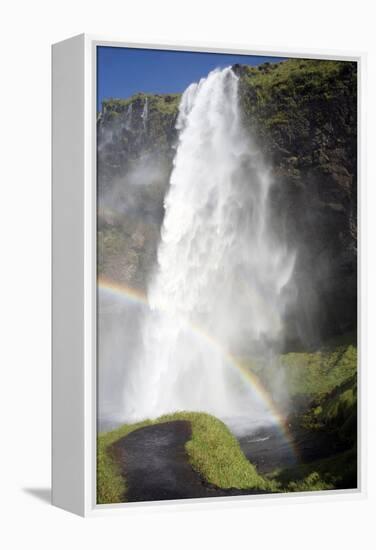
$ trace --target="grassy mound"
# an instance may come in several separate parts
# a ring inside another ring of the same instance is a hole
[[[134,431],[143,427],[178,420],[185,420],[190,422],[192,427],[192,439],[186,443],[186,449],[191,466],[208,482],[221,488],[258,489],[274,491],[276,487],[274,483],[266,480],[257,473],[256,469],[246,458],[241,450],[238,442],[228,429],[221,421],[210,415],[204,413],[188,412],[180,412],[160,417],[154,421],[148,420],[130,425],[124,425],[113,431],[99,435],[97,453],[97,504],[122,502],[126,501],[126,482],[120,474],[118,466],[111,453],[111,446],[118,440]]]

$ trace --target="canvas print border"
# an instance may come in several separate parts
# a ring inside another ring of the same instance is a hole
[[[326,500],[365,494],[365,457],[362,425],[365,413],[364,378],[364,333],[363,329],[365,310],[363,295],[365,286],[364,277],[363,238],[364,214],[362,207],[365,197],[363,168],[364,162],[362,146],[364,131],[364,115],[361,108],[364,91],[364,75],[365,55],[350,56],[329,52],[321,52],[271,51],[263,49],[241,49],[218,45],[139,44],[109,41],[85,35],[85,104],[84,109],[85,131],[85,220],[84,228],[85,238],[85,273],[84,277],[85,295],[85,369],[84,378],[85,404],[84,409],[85,441],[84,450],[85,460],[84,475],[85,481],[84,486],[85,502],[83,514],[106,513],[127,508],[152,507],[164,505],[196,507],[203,504],[212,507],[225,500],[228,505],[252,505],[266,503],[271,498],[281,501],[289,502],[303,498],[307,500],[315,499]],[[96,474],[96,344],[95,326],[96,322],[96,256],[95,252],[96,206],[95,194],[96,182],[96,135],[95,131],[96,109],[96,97],[95,50],[98,45],[121,47],[133,47],[217,52],[247,54],[289,56],[310,58],[351,60],[358,62],[358,162],[358,197],[359,241],[358,284],[358,335],[359,341],[358,368],[362,357],[362,367],[358,369],[359,384],[358,445],[358,488],[353,490],[333,491],[322,493],[307,493],[244,497],[228,497],[190,501],[135,503],[108,505],[99,505],[95,504],[96,486],[95,482]]]
[[[297,55],[296,56],[295,54],[290,57],[298,57],[307,58],[311,57],[305,54]],[[351,60],[347,57],[336,56],[335,59],[339,58],[345,60]],[[187,47],[188,48],[183,48],[183,50],[190,51],[195,51],[194,49]],[[334,57],[329,55],[330,56],[323,56],[323,58],[330,59],[334,59]],[[236,52],[230,52],[226,48],[225,52],[228,53],[238,53]],[[217,52],[223,50],[219,50],[215,49],[216,50],[207,50],[209,51],[213,51]],[[241,54],[250,53],[249,51],[247,52],[242,51]],[[196,51],[207,51],[204,49],[199,49]],[[318,56],[313,55],[312,58],[318,58]],[[345,491],[352,491],[352,489],[348,489]],[[166,47],[167,50],[170,50],[170,47]],[[154,49],[153,47],[150,47],[150,49]],[[120,48],[123,45],[119,45]],[[134,45],[130,46],[134,48]],[[356,491],[359,489],[353,489]],[[156,49],[159,49],[159,45],[158,47]],[[164,49],[163,47],[160,49]],[[175,48],[171,48],[172,50]],[[179,50],[179,48],[176,49]],[[359,62],[358,65],[359,67]],[[358,192],[359,194],[359,189]]]

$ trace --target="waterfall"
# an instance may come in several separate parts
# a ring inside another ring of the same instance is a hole
[[[141,116],[143,123],[143,127],[146,132],[147,127],[148,111],[148,99],[146,96],[145,100],[142,113]]]
[[[165,199],[165,213],[158,252],[158,265],[147,290],[150,312],[144,320],[142,332],[143,345],[136,362],[128,371],[124,399],[124,419],[132,421],[179,410],[206,411],[224,419],[233,416],[260,416],[268,414],[265,405],[255,389],[245,381],[231,356],[245,345],[259,355],[267,354],[271,344],[280,342],[283,337],[283,318],[286,306],[284,288],[291,278],[294,264],[294,255],[271,228],[269,197],[272,179],[260,153],[243,126],[238,100],[238,78],[230,68],[212,72],[198,83],[189,86],[182,97],[176,126],[179,136],[168,193]]]
[[[132,117],[133,107],[132,103],[130,103],[126,112],[125,121],[125,129],[127,130],[131,130],[132,126]]]

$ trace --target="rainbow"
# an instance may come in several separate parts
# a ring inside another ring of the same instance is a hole
[[[288,423],[285,416],[279,411],[271,396],[255,373],[251,371],[243,365],[216,340],[201,327],[197,325],[190,324],[190,328],[194,333],[207,341],[212,346],[221,353],[231,367],[237,370],[245,383],[249,384],[252,389],[268,409],[275,424],[279,429],[282,435],[296,457],[299,458],[299,451],[290,432]],[[145,306],[149,306],[146,294],[140,289],[133,288],[123,283],[119,283],[108,278],[104,277],[99,277],[97,282],[98,284],[98,289],[115,298],[120,298],[132,303]]]

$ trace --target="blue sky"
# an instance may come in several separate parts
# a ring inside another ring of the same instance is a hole
[[[126,98],[138,92],[153,93],[180,93],[191,83],[196,81],[205,76],[216,67],[225,67],[237,63],[252,65],[258,65],[267,61],[272,62],[282,61],[283,58],[273,57],[207,53],[141,49],[100,46],[97,50],[97,106],[100,111],[102,99],[115,98]]]

